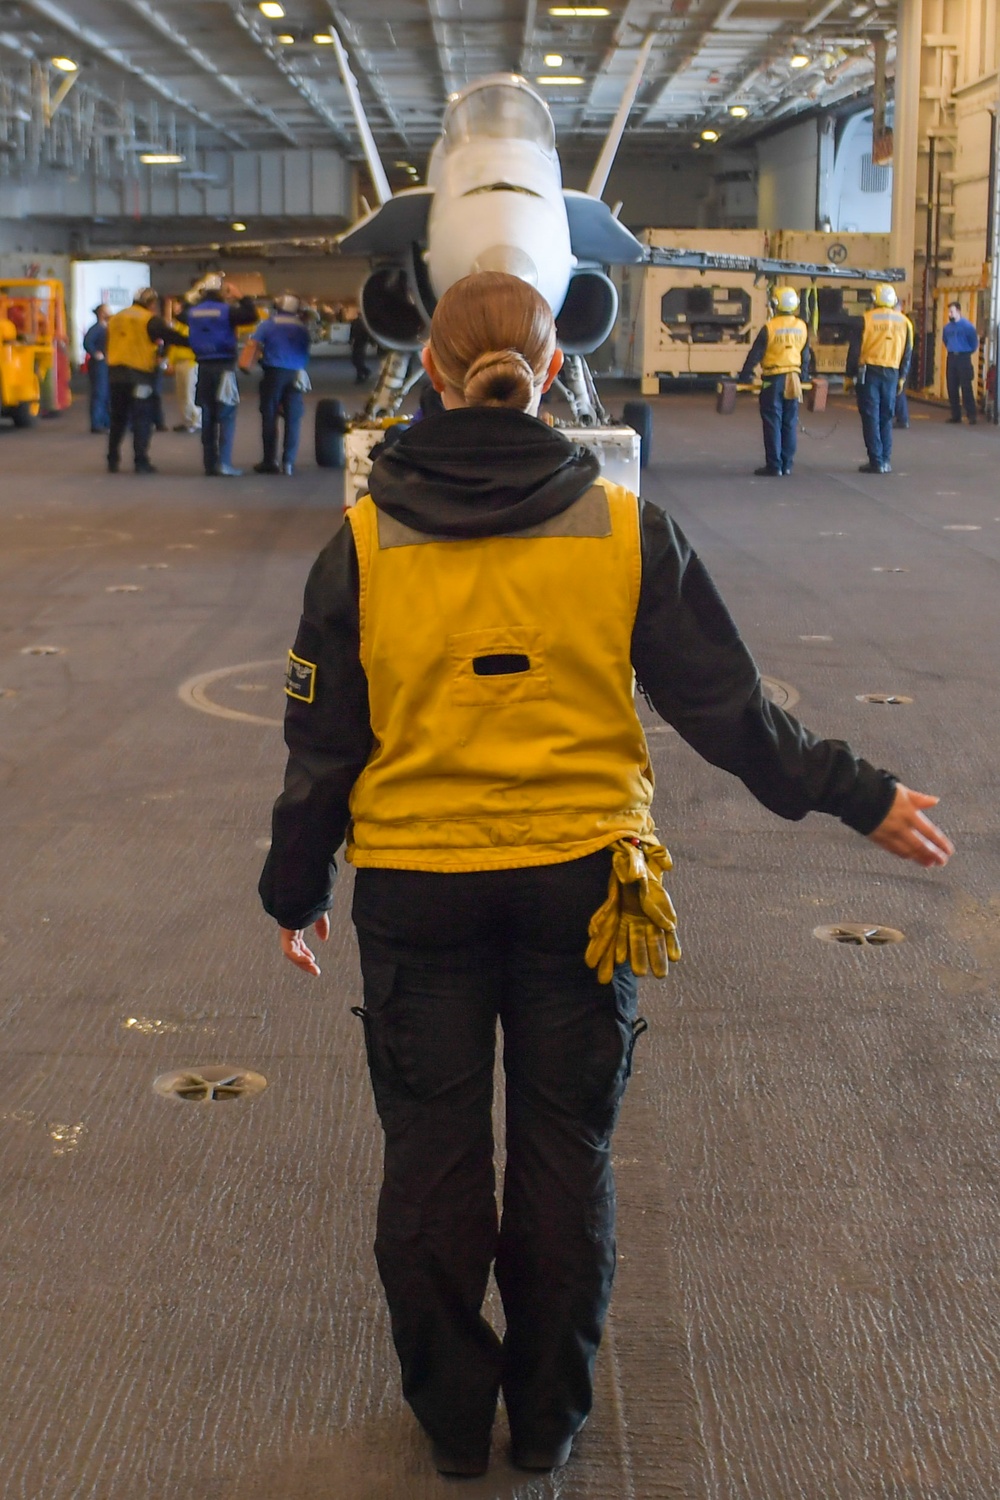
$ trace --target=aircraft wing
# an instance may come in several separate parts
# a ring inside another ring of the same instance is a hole
[[[422,243],[426,241],[428,216],[434,193],[433,189],[421,187],[403,190],[338,236],[337,242],[344,253],[368,256],[399,253],[407,249],[415,242]]]
[[[614,217],[608,205],[601,200],[583,192],[566,189],[563,194],[569,223],[572,252],[580,262],[603,264],[629,264],[642,262],[648,253],[631,232]]]
[[[873,270],[840,265],[797,262],[761,257],[751,257],[677,248],[643,247],[640,259],[647,265],[710,271],[724,271],[750,273],[758,277],[785,275],[818,279],[869,280],[879,282],[900,282],[906,279],[905,269],[898,267]]]

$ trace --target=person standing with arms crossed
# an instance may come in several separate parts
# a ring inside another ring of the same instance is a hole
[[[810,360],[807,325],[798,315],[799,295],[792,287],[779,287],[774,295],[775,312],[760,330],[738,378],[741,383],[749,382],[757,365],[761,367],[762,384],[759,396],[759,406],[763,429],[765,465],[754,470],[756,476],[780,477],[791,474],[797,447],[797,427],[802,378],[808,378]]]
[[[861,332],[852,339],[847,358],[846,375],[855,380],[856,397],[868,459],[858,470],[863,473],[882,474],[891,473],[892,436],[896,402],[899,391],[905,384],[912,356],[912,324],[897,308],[897,294],[891,285],[883,283],[876,287],[874,305],[865,312]]]
[[[94,309],[95,321],[83,336],[83,348],[87,356],[87,372],[90,389],[90,429],[92,433],[107,433],[110,425],[109,396],[109,374],[107,358],[107,331],[112,308],[104,302]]]
[[[470,1476],[486,1470],[499,1391],[504,1391],[515,1466],[541,1472],[564,1466],[592,1406],[594,1366],[615,1272],[615,1195],[610,1146],[639,1033],[636,975],[662,975],[677,956],[676,918],[660,877],[671,864],[652,821],[653,772],[634,701],[636,675],[659,713],[708,761],[738,776],[767,808],[791,820],[823,810],[897,855],[927,867],[946,864],[952,845],[923,813],[938,800],[909,790],[838,741],[819,739],[764,697],[758,671],[709,576],[680,530],[658,507],[601,478],[595,456],[537,418],[539,399],[562,365],[551,309],[533,286],[500,272],[461,279],[437,303],[423,361],[446,409],[416,424],[374,462],[369,489],[313,566],[286,680],[287,772],[259,890],[285,956],[308,975],[320,973],[305,930],[327,940],[336,851],[346,833],[364,990],[360,1015],[386,1150],[375,1245],[407,1400],[430,1438],[439,1472]],[[507,1155],[500,1226],[494,1188],[492,1113],[496,1019],[504,1026]],[[502,1342],[481,1311],[492,1263],[507,1319]]]
[[[977,332],[972,322],[962,316],[960,303],[952,301],[948,308],[948,320],[941,333],[946,352],[946,381],[951,410],[948,423],[961,424],[963,404],[969,425],[976,425],[977,417],[972,356],[977,352],[979,345]]]
[[[301,300],[295,293],[285,292],[275,299],[274,312],[256,326],[247,345],[245,367],[249,368],[258,350],[263,370],[260,392],[260,407],[262,426],[263,460],[254,467],[256,473],[293,475],[297,455],[304,408],[304,393],[309,387],[307,371],[310,353],[310,330],[303,318]],[[278,463],[278,420],[280,414],[284,425],[281,466]]]

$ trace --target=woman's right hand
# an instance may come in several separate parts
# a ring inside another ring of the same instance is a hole
[[[305,940],[305,929],[294,930],[286,929],[279,926],[281,948],[286,958],[305,972],[318,977],[321,972],[314,955]],[[316,937],[322,942],[327,942],[330,932],[330,923],[328,915],[324,913],[315,924]]]
[[[954,846],[945,834],[921,810],[937,805],[939,797],[915,792],[901,784],[897,784],[894,800],[886,817],[868,837],[880,847],[902,858],[912,860],[925,867],[944,866],[954,851]]]

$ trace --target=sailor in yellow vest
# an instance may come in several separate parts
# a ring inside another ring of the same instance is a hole
[[[176,399],[180,414],[180,421],[172,427],[175,432],[197,433],[201,431],[201,412],[195,401],[195,392],[197,380],[197,359],[187,340],[185,326],[173,317],[171,305],[167,304],[172,328],[186,338],[184,343],[170,346],[167,351],[167,366],[173,371]]]
[[[798,315],[799,295],[792,287],[779,287],[774,295],[775,313],[760,330],[739,376],[741,382],[750,381],[755,368],[760,364],[762,383],[759,399],[765,452],[765,465],[753,471],[759,476],[777,477],[791,473],[797,448],[797,425],[802,380],[809,377],[808,327]]]
[[[852,341],[847,354],[846,375],[855,380],[856,395],[868,460],[858,468],[864,474],[883,474],[891,472],[892,434],[897,395],[905,384],[913,351],[912,325],[897,307],[897,294],[890,284],[881,284],[876,287],[873,306],[864,313],[862,328]]]
[[[653,771],[634,704],[635,674],[662,716],[707,760],[739,776],[766,807],[790,819],[821,809],[901,856],[929,866],[946,862],[952,846],[920,810],[937,800],[911,792],[838,741],[820,739],[763,698],[759,673],[702,563],[664,511],[601,477],[594,454],[536,418],[539,399],[562,365],[551,310],[535,289],[507,274],[485,273],[457,282],[437,303],[424,363],[446,409],[421,421],[376,460],[365,496],[313,566],[286,682],[288,767],[259,890],[289,959],[308,974],[320,973],[304,929],[326,940],[338,845],[357,869],[353,902],[365,989],[361,1019],[386,1150],[375,1247],[407,1399],[430,1437],[440,1472],[475,1475],[486,1468],[499,1389],[503,1387],[515,1465],[540,1472],[562,1466],[591,1407],[593,1367],[616,1266],[610,1144],[638,1035],[636,974],[662,974],[678,951],[673,910],[659,878],[670,862],[652,826]],[[496,1019],[504,1026],[507,1149],[502,1221],[497,1228],[491,1119]],[[481,1313],[492,1263],[507,1317],[503,1343]]]
[[[110,473],[119,471],[121,443],[130,423],[132,428],[135,472],[145,474],[156,472],[148,456],[154,421],[154,385],[162,345],[187,343],[184,333],[175,332],[158,313],[159,297],[151,287],[136,291],[131,306],[112,316],[108,324],[107,349],[110,389],[110,423],[107,466]]]

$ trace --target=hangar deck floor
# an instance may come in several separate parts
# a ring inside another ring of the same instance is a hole
[[[718,420],[705,395],[656,401],[656,454],[644,492],[677,515],[706,559],[764,670],[798,694],[800,717],[943,798],[939,819],[959,846],[951,867],[934,875],[892,860],[830,820],[782,824],[660,726],[650,732],[686,956],[667,984],[643,986],[649,1022],[617,1139],[621,1264],[593,1416],[564,1472],[534,1480],[507,1466],[502,1419],[488,1479],[442,1481],[401,1398],[370,1250],[380,1146],[351,1005],[361,994],[344,878],[322,979],[312,983],[282,962],[254,890],[282,765],[280,673],[310,561],[339,519],[339,477],[306,465],[297,479],[203,480],[194,437],[156,438],[157,477],[103,476],[102,439],[84,433],[83,407],[32,432],[0,431],[0,771],[5,892],[0,920],[0,1093],[4,1500],[404,1500],[459,1492],[487,1500],[993,1500],[1000,1491],[1000,1120],[1000,855],[995,812],[1000,710],[1000,442],[995,428],[954,429],[926,407],[897,439],[895,476],[861,477],[858,420],[845,401],[810,419],[793,479],[751,480],[761,441],[754,406]],[[155,1095],[156,1075],[197,1064],[231,1064],[265,1073],[269,1087],[255,1100],[196,1106]],[[813,927],[850,919],[904,931],[897,947],[847,947],[816,941]],[[237,456],[254,461],[257,416],[246,404]],[[869,691],[913,699],[891,707],[858,702]]]

